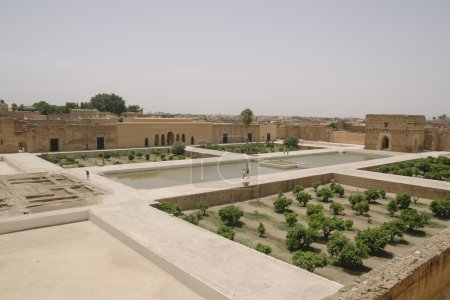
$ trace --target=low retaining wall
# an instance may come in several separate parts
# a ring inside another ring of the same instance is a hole
[[[337,293],[324,299],[367,299],[388,300],[392,299],[401,300],[415,300],[434,299],[447,288],[450,288],[450,230],[448,229],[422,242],[423,243],[412,248],[405,253],[383,264],[382,268],[373,270],[362,276],[358,279],[358,283],[351,284],[344,287]]]
[[[329,174],[324,174],[304,177],[268,183],[252,184],[247,187],[241,187],[210,192],[192,194],[162,199],[158,199],[158,202],[173,202],[179,205],[182,210],[189,210],[197,208],[197,203],[202,201],[208,203],[209,206],[214,206],[228,204],[273,195],[282,192],[292,191],[295,185],[301,185],[304,187],[311,187],[314,182],[320,182],[323,184],[329,183],[332,178],[332,174],[328,173]]]

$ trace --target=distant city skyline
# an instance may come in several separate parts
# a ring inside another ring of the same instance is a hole
[[[86,101],[98,93],[114,93],[123,97],[127,103],[140,105],[145,111],[202,114],[236,114],[248,107],[257,115],[329,117],[363,117],[367,114],[423,114],[428,118],[450,113],[450,1],[220,1],[72,1],[38,1],[2,1],[0,13],[0,98],[7,102],[28,105],[42,100],[55,104]]]

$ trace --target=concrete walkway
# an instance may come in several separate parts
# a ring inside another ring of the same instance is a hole
[[[93,208],[90,212],[90,219],[97,224],[166,270],[170,270],[171,274],[187,284],[193,286],[209,299],[320,299],[337,291],[341,285],[253,250],[177,218],[143,204],[134,203],[99,207]]]

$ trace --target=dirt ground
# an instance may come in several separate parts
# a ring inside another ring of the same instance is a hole
[[[273,201],[277,199],[277,195],[233,204],[244,210],[244,215],[240,220],[243,226],[235,228],[236,233],[235,241],[254,249],[258,243],[269,245],[273,250],[270,255],[286,262],[291,263],[292,254],[286,249],[285,240],[288,228],[283,215],[275,212],[273,206]],[[382,255],[372,256],[364,261],[364,266],[357,270],[350,270],[333,263],[322,269],[318,268],[313,272],[319,275],[342,284],[349,284],[362,274],[367,272],[406,250],[447,227],[449,222],[432,217],[429,225],[413,233],[405,235],[403,240],[398,239],[394,242],[387,245]],[[392,217],[387,214],[386,206],[390,198],[394,198],[395,194],[386,193],[386,199],[380,199],[375,203],[371,204],[368,215],[359,215],[351,208],[348,198],[351,194],[364,191],[364,189],[343,185],[345,192],[343,199],[335,196],[332,200],[343,205],[346,210],[338,217],[353,220],[354,224],[352,230],[342,232],[352,240],[357,231],[376,227],[397,217],[399,213]],[[199,226],[214,232],[221,223],[218,211],[224,205],[208,208],[208,215],[199,222]],[[300,205],[295,198],[292,192],[284,194],[293,200],[293,204],[288,208],[298,214],[298,223],[307,226],[306,208]],[[323,203],[318,200],[312,188],[304,189],[312,195],[312,199],[309,203],[315,204],[320,203],[324,206],[325,215],[333,216],[333,212],[329,207],[331,203]],[[413,201],[409,207],[425,212],[430,212],[428,208],[432,200],[420,198],[415,205]],[[319,241],[311,245],[313,251],[320,251],[328,255],[326,248],[326,241],[321,233]],[[259,237],[257,230],[260,221],[266,228],[266,237]]]

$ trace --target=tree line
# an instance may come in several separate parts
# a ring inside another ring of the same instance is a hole
[[[108,112],[119,115],[125,112],[137,112],[141,111],[141,107],[138,105],[132,105],[126,106],[126,102],[122,97],[112,93],[113,94],[101,93],[103,94],[98,94],[91,98],[90,101],[77,103],[75,102],[68,102],[63,105],[57,105],[51,104],[45,101],[41,101],[37,102],[32,105],[34,109],[44,115],[61,114],[67,114],[73,109],[96,109],[102,112]],[[24,111],[28,109],[22,104],[18,105],[14,102],[11,106],[12,111]]]

